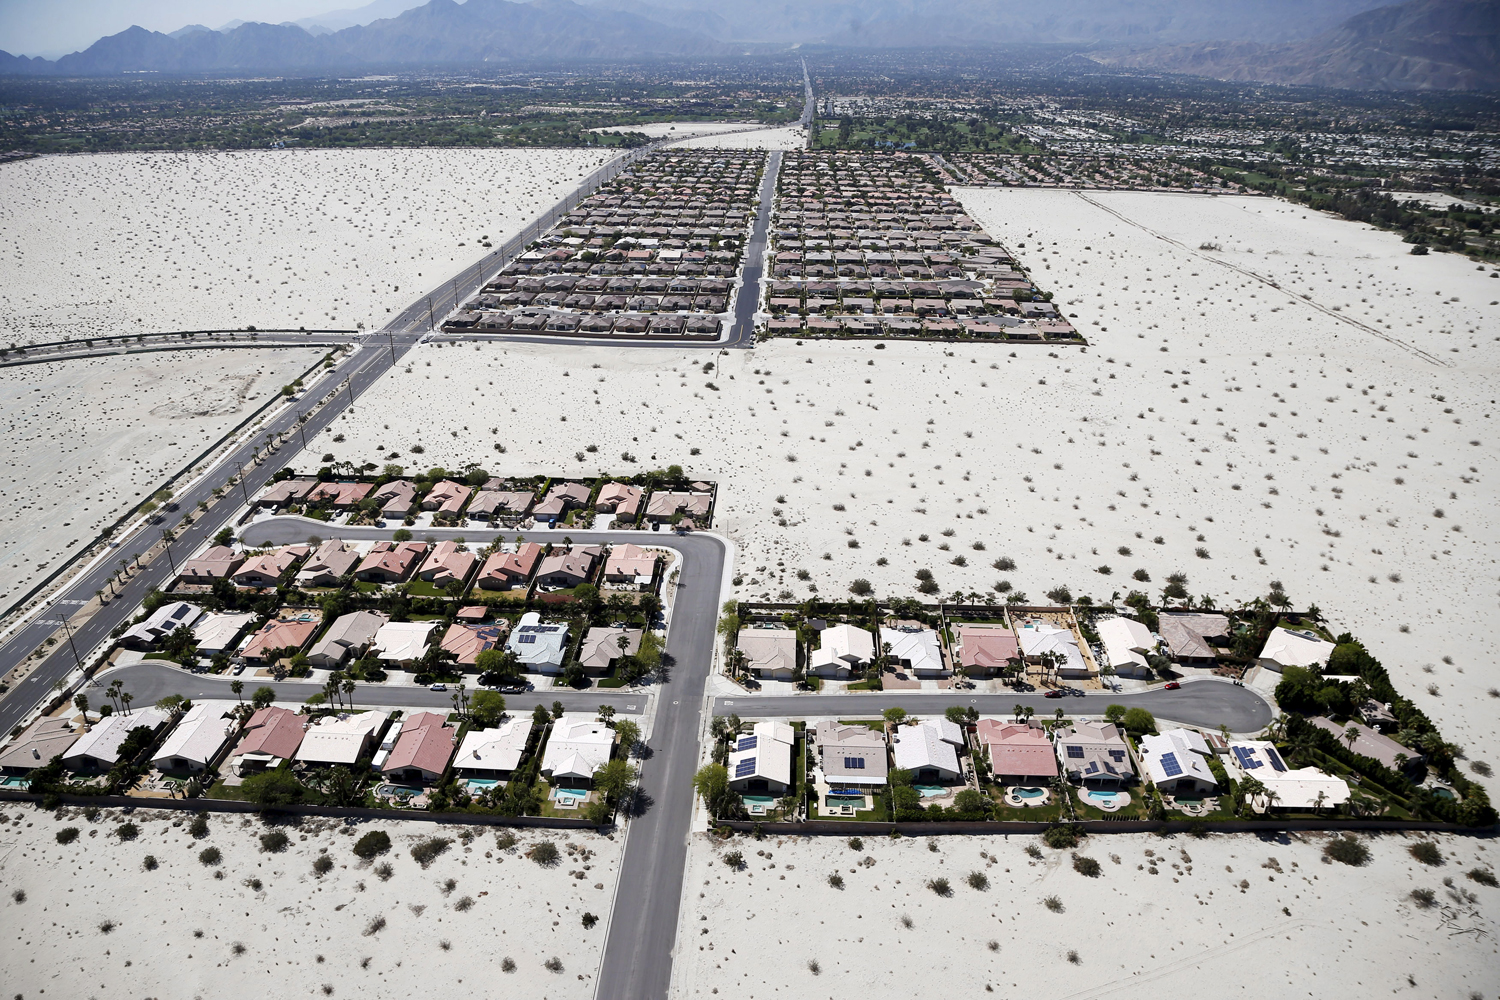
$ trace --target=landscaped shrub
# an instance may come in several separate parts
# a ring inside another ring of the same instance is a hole
[[[412,846],[410,853],[412,857],[425,869],[439,856],[446,851],[452,842],[452,838],[429,837]]]
[[[527,856],[536,863],[544,867],[549,867],[556,864],[561,856],[558,849],[553,841],[542,841],[535,845],[527,852]]]
[[[1371,852],[1365,843],[1351,836],[1334,836],[1324,846],[1323,853],[1326,858],[1355,867],[1363,866],[1370,860]]]
[[[1080,832],[1077,827],[1066,825],[1060,825],[1049,828],[1042,835],[1043,842],[1049,847],[1060,850],[1073,848],[1077,846],[1081,838]]]
[[[283,830],[274,830],[260,835],[259,839],[262,852],[270,853],[279,853],[287,848],[290,842],[290,836]]]
[[[61,844],[69,844],[75,841],[79,835],[79,829],[76,827],[67,827],[57,831],[56,838],[57,842]]]
[[[389,851],[391,847],[391,839],[385,831],[375,830],[366,833],[357,840],[352,850],[355,855],[361,859],[368,860]]]
[[[1425,840],[1409,846],[1409,853],[1416,860],[1424,864],[1433,866],[1442,865],[1445,859],[1436,844]]]
[[[1072,860],[1074,870],[1087,877],[1097,878],[1101,876],[1102,870],[1099,862],[1093,858],[1074,854]]]

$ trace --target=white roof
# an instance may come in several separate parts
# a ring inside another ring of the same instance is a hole
[[[368,742],[388,718],[388,713],[381,710],[322,717],[308,729],[293,759],[312,762],[354,764],[367,748]]]
[[[929,629],[904,631],[882,626],[880,633],[882,648],[886,643],[891,646],[891,657],[898,661],[909,661],[913,671],[924,671],[939,672],[944,669],[936,631]]]
[[[202,609],[195,605],[179,601],[164,604],[143,621],[124,632],[121,637],[122,641],[133,640],[145,643],[154,643],[181,626],[192,626],[203,613]]]
[[[485,730],[472,730],[467,733],[453,762],[454,769],[465,769],[511,771],[518,767],[532,729],[531,718],[515,718],[507,721],[497,728]]]
[[[228,740],[237,732],[237,723],[225,716],[237,706],[237,702],[225,701],[196,702],[182,718],[153,757],[153,764],[160,768],[169,768],[175,759],[182,759],[204,766],[209,764]]]
[[[1207,756],[1210,751],[1204,738],[1195,731],[1178,728],[1160,734],[1142,737],[1138,744],[1141,757],[1148,775],[1153,783],[1173,781],[1185,776],[1193,777],[1212,785],[1217,782],[1207,764]]]
[[[394,661],[418,660],[425,652],[431,632],[436,626],[436,622],[387,622],[375,632],[374,647],[381,659]]]
[[[1289,769],[1272,744],[1266,741],[1231,742],[1227,761],[1239,778],[1254,777],[1266,787],[1268,793],[1276,793],[1269,807],[1276,808],[1308,809],[1319,807],[1318,794],[1323,792],[1322,807],[1346,803],[1350,796],[1349,786],[1343,780],[1311,767]]]
[[[813,666],[824,665],[840,659],[850,663],[868,663],[874,658],[874,638],[868,630],[845,624],[828,627],[820,632],[820,644],[813,654]]]
[[[795,731],[785,723],[765,721],[755,724],[751,733],[738,736],[729,758],[728,767],[731,782],[740,782],[759,778],[785,785],[791,785],[792,749],[795,743]]]
[[[1289,630],[1278,626],[1272,630],[1260,655],[1262,659],[1270,660],[1282,666],[1309,666],[1317,664],[1326,664],[1336,645],[1321,639],[1311,632]]]
[[[86,758],[91,758],[111,767],[118,759],[120,745],[133,729],[144,726],[154,730],[167,720],[167,716],[152,706],[127,714],[116,713],[103,718],[73,744],[64,756],[64,762],[72,764]]]
[[[1087,665],[1071,630],[1057,628],[1043,624],[1027,623],[1017,629],[1018,642],[1024,654],[1030,658],[1045,652],[1061,652],[1067,661],[1062,669],[1087,670]]]
[[[239,613],[207,614],[193,627],[194,635],[201,653],[211,654],[229,649],[236,636],[257,617],[254,613]]]
[[[543,623],[539,614],[535,612],[528,612],[522,616],[517,626],[507,639],[506,647],[517,655],[518,660],[524,665],[561,665],[568,636],[568,628],[565,624]]]
[[[946,739],[940,722],[948,722],[944,720],[926,720],[914,726],[901,726],[896,729],[892,739],[894,763],[896,768],[914,771],[926,768],[937,768],[957,775],[961,772],[954,746]]]
[[[1145,653],[1156,648],[1156,644],[1147,628],[1141,622],[1128,618],[1116,617],[1096,621],[1095,628],[1104,646],[1108,663],[1115,668],[1132,665],[1147,665]]]
[[[350,648],[366,644],[379,634],[381,628],[389,623],[388,615],[380,612],[356,611],[341,616],[333,622],[328,631],[309,651],[309,657],[330,657],[341,659]],[[417,657],[390,657],[397,660]],[[426,625],[432,623],[408,623]]]
[[[589,778],[609,760],[614,740],[614,731],[591,715],[566,715],[554,722],[541,763],[541,773],[554,777],[564,776]]]

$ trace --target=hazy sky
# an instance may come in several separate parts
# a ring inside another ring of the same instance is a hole
[[[317,15],[330,10],[359,7],[369,0],[0,0],[0,48],[13,54],[55,56],[85,48],[99,38],[138,24],[148,29],[169,32],[191,23],[201,23],[212,29],[234,19],[265,21],[275,23]]]

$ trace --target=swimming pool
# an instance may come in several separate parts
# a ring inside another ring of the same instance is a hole
[[[862,795],[826,795],[825,804],[832,809],[844,806],[852,806],[858,809],[866,809],[866,798]]]
[[[501,784],[500,779],[490,778],[471,778],[466,780],[466,787],[472,791],[486,791],[495,786]]]
[[[29,787],[30,778],[19,776],[6,776],[0,779],[0,787],[15,788],[23,789]]]
[[[1038,787],[1018,787],[1012,789],[1013,794],[1022,799],[1033,799],[1040,798],[1046,795],[1046,790]]]
[[[1446,787],[1436,786],[1432,790],[1435,796],[1443,799],[1452,800],[1456,799],[1454,792]]]
[[[1084,793],[1084,797],[1089,800],[1102,806],[1108,807],[1116,805],[1120,796],[1119,792],[1089,789]]]
[[[936,797],[947,794],[949,790],[945,787],[941,786],[930,786],[917,785],[913,787],[919,792],[921,798]]]

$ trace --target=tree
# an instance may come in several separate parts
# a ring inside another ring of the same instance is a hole
[[[490,728],[499,724],[504,713],[506,705],[504,697],[497,692],[486,690],[478,690],[468,700],[468,713],[474,724],[480,728]]]
[[[632,788],[638,774],[637,769],[624,759],[617,758],[609,761],[594,774],[595,787],[605,795],[607,801],[614,805],[618,805]]]
[[[271,806],[301,803],[307,795],[307,790],[290,771],[279,768],[247,777],[241,786],[242,791],[248,800],[263,806]]]
[[[512,684],[520,678],[521,673],[518,658],[514,652],[507,649],[494,648],[480,652],[476,657],[476,668],[479,673],[479,683],[488,686],[499,686]]]
[[[275,692],[273,688],[269,686],[260,686],[252,695],[252,706],[256,709],[262,709],[270,706],[275,699]]]
[[[628,758],[640,738],[640,729],[638,724],[629,720],[623,720],[616,723],[614,728],[620,745],[621,755]]]
[[[1133,733],[1144,734],[1154,734],[1156,730],[1155,718],[1148,710],[1138,707],[1133,707],[1126,710],[1122,721],[1126,730]]]
[[[719,816],[729,794],[728,781],[728,769],[723,765],[710,763],[703,766],[696,772],[694,779],[694,789],[702,798],[711,815],[715,817]]]
[[[1125,706],[1118,704],[1107,705],[1104,715],[1106,721],[1119,726],[1122,722],[1126,713]]]
[[[893,707],[886,709],[883,713],[883,717],[887,723],[894,725],[898,725],[905,720],[907,713],[905,710],[899,707]]]
[[[244,681],[236,679],[231,682],[230,687],[232,693],[236,694],[237,698],[242,705],[243,701],[242,693],[244,689]]]
[[[533,711],[533,726],[539,729],[548,725],[551,721],[551,715],[544,705],[538,704]]]
[[[1018,703],[1013,706],[1013,716],[1018,724],[1021,721],[1025,710],[1021,704]]]
[[[1351,725],[1342,733],[1342,737],[1348,745],[1351,752],[1354,744],[1360,737],[1360,731],[1357,726]]]
[[[392,540],[399,543],[409,541],[413,538],[412,533],[409,529],[401,528],[392,533]]]
[[[74,706],[82,713],[87,713],[89,709],[89,699],[85,694],[80,693],[74,697],[73,702]]]

